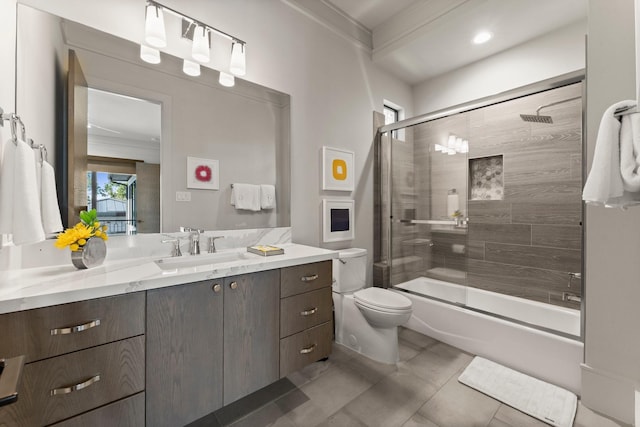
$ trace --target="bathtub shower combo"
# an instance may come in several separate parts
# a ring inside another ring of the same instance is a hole
[[[380,226],[374,250],[374,283],[408,296],[413,301],[413,315],[406,326],[442,341],[576,392],[580,391],[580,364],[583,359],[581,324],[582,288],[582,206],[581,195],[583,176],[582,111],[583,75],[572,74],[466,105],[406,120],[381,127],[377,147],[377,222]]]

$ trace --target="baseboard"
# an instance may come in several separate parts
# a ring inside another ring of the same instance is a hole
[[[581,364],[582,376],[582,389],[581,398],[582,404],[595,411],[630,425],[639,425],[634,423],[636,402],[635,401],[636,389],[640,388],[637,382],[632,379],[623,377],[614,373],[592,367],[586,364]]]

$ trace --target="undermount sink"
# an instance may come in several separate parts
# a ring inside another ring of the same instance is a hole
[[[160,259],[155,261],[155,264],[163,270],[170,270],[180,268],[195,267],[199,266],[240,260],[245,258],[245,252],[219,252],[217,253],[210,253],[198,255],[188,255],[177,257],[171,257]]]

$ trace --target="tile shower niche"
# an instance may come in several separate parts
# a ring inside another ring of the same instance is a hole
[[[469,159],[469,173],[470,181],[469,185],[470,191],[470,200],[504,200],[503,165],[503,155],[495,155],[497,156],[484,157]]]

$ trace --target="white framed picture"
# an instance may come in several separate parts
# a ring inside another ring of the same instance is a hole
[[[194,157],[187,157],[187,188],[196,189],[219,190],[219,164],[218,160],[198,158]]]
[[[334,242],[354,239],[355,235],[354,212],[354,200],[341,199],[323,199],[323,242]]]
[[[354,152],[346,150],[324,146],[322,149],[323,164],[322,183],[322,190],[354,191]]]

